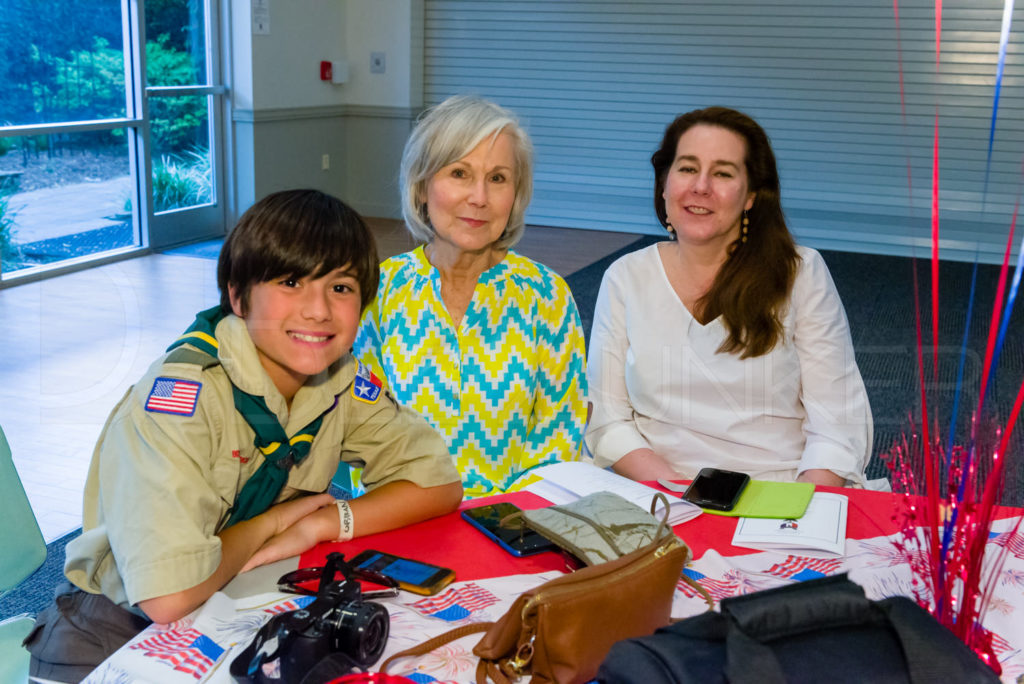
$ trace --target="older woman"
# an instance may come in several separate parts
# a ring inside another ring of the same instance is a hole
[[[467,495],[478,496],[505,490],[529,467],[578,457],[586,413],[584,344],[577,307],[564,280],[548,268],[510,250],[524,233],[524,214],[532,193],[532,151],[529,138],[512,113],[490,102],[474,97],[454,96],[423,116],[407,142],[401,165],[402,208],[408,230],[426,245],[383,262],[377,301],[366,311],[353,352],[376,373],[384,376],[399,402],[419,410],[443,435],[462,475]]]
[[[864,385],[856,364],[846,316],[826,266],[816,250],[796,246],[783,218],[775,159],[765,132],[750,117],[730,109],[714,107],[686,113],[667,127],[661,146],[652,157],[655,178],[654,201],[657,216],[674,239],[624,256],[610,266],[603,279],[595,311],[588,370],[594,414],[585,439],[598,464],[635,479],[691,478],[704,466],[741,471],[759,479],[798,480],[831,485],[862,484],[872,441],[872,420]]]

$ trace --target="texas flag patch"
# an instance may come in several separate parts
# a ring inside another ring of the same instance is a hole
[[[163,377],[157,377],[145,403],[145,411],[156,412],[187,416],[192,416],[195,411],[201,386],[200,382]]]
[[[352,389],[352,396],[356,399],[365,403],[374,404],[378,401],[382,392],[382,381],[365,365],[359,362]]]

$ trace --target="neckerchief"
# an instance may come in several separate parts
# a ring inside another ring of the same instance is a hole
[[[226,527],[251,518],[267,510],[276,498],[287,480],[290,469],[308,455],[313,441],[323,421],[324,413],[289,439],[275,414],[268,407],[263,397],[246,393],[232,383],[233,396],[236,410],[240,413],[255,433],[254,444],[264,456],[264,461],[238,494]],[[194,323],[166,350],[170,351],[184,344],[188,344],[217,359],[220,346],[214,335],[215,326],[225,317],[220,305],[197,313]]]

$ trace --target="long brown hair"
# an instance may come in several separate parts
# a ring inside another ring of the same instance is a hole
[[[720,268],[709,290],[697,302],[695,315],[704,322],[722,316],[729,335],[717,351],[727,353],[738,353],[742,359],[763,355],[772,350],[784,334],[780,316],[792,288],[799,259],[794,240],[786,224],[780,201],[780,186],[776,162],[767,134],[752,118],[738,111],[723,107],[711,107],[689,112],[678,117],[667,127],[661,145],[651,158],[655,176],[654,197],[655,210],[662,225],[667,227],[668,221],[663,193],[667,174],[675,158],[679,138],[694,125],[703,124],[725,129],[740,135],[746,143],[745,163],[749,190],[756,194],[754,202],[748,213],[749,229],[745,243],[737,239],[730,247],[730,255]]]

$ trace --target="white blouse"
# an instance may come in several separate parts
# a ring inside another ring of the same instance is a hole
[[[783,323],[785,337],[768,354],[741,360],[738,354],[715,352],[727,336],[721,317],[703,325],[696,321],[672,289],[658,253],[657,244],[619,258],[605,273],[597,300],[588,358],[588,376],[594,411],[586,433],[586,443],[598,466],[610,466],[632,450],[648,447],[665,459],[682,478],[692,478],[704,466],[745,472],[758,479],[792,480],[805,469],[827,469],[862,487],[872,444],[872,418],[864,385],[857,366],[845,312],[824,261],[815,249],[797,247],[801,259]]]

